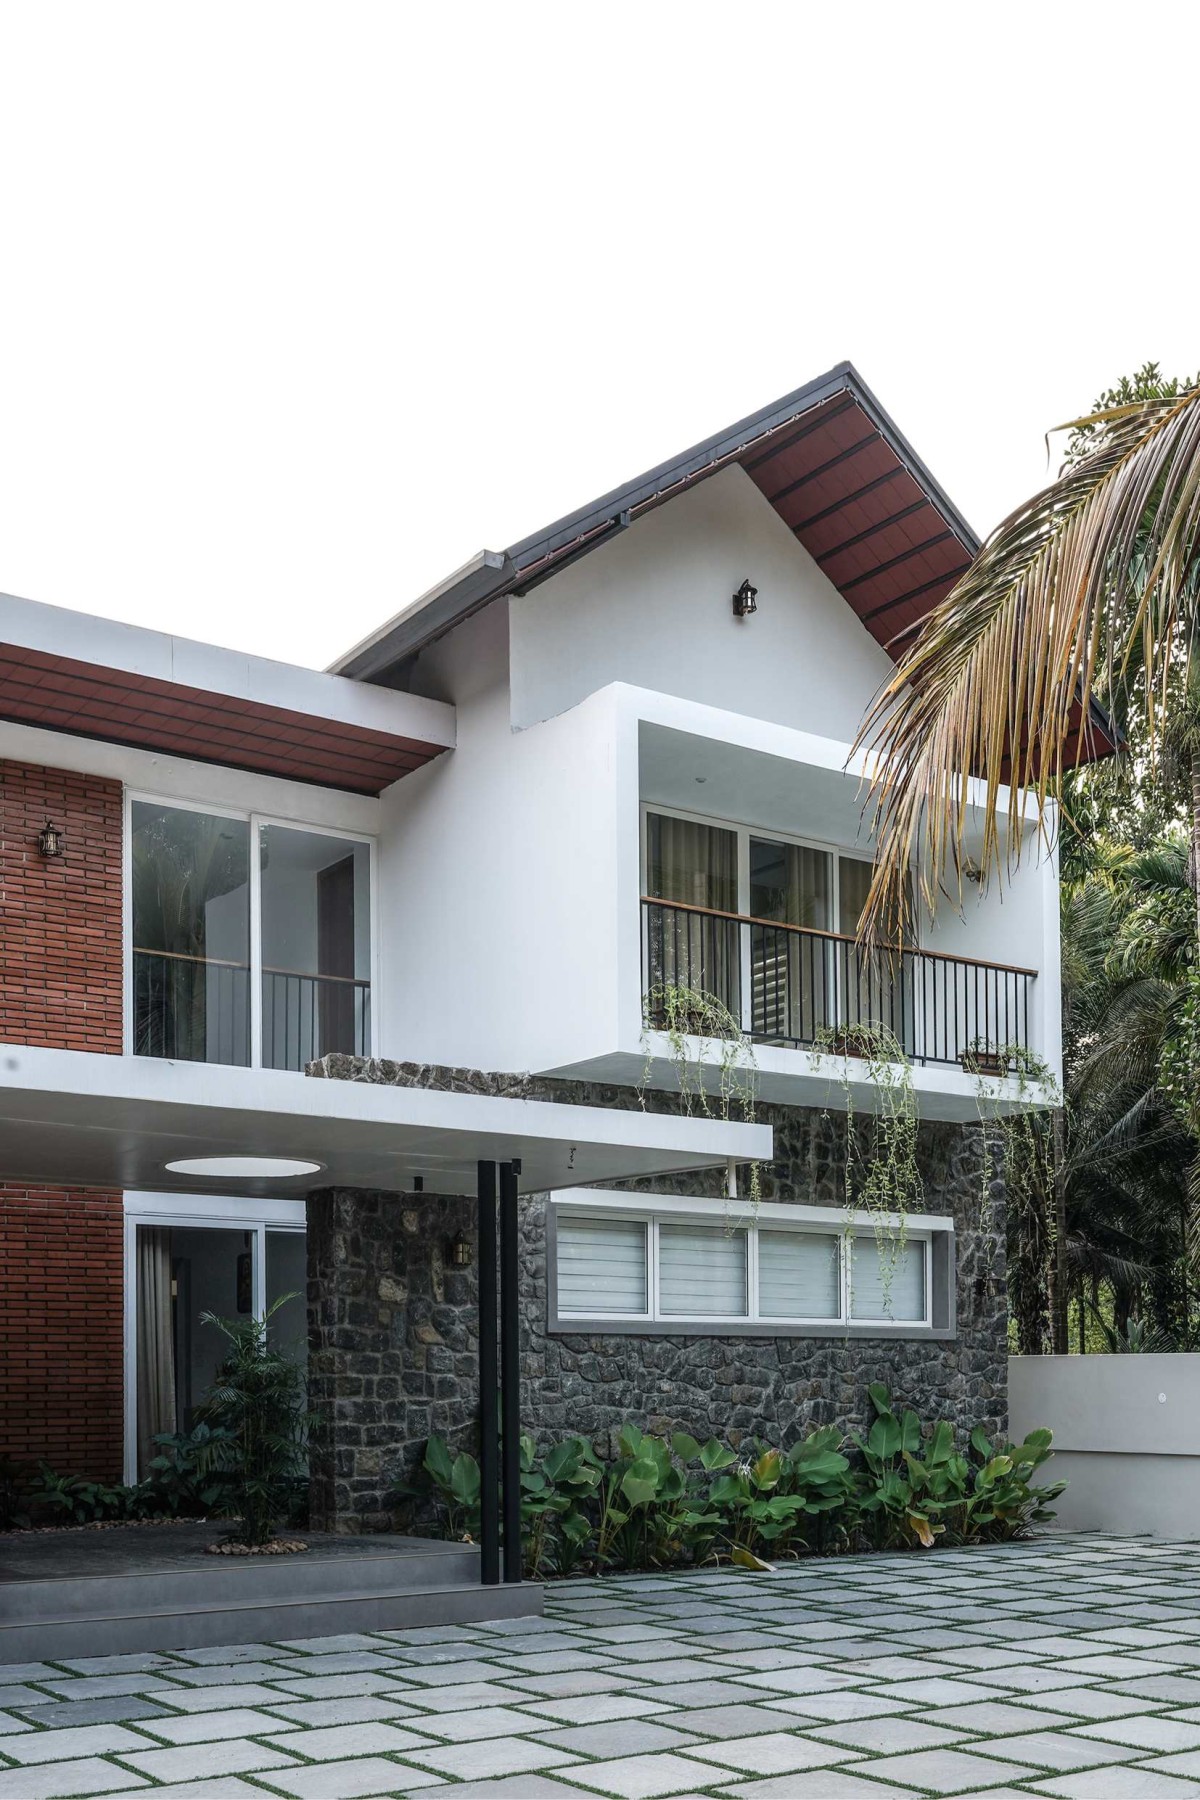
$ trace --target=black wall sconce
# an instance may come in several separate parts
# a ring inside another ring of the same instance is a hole
[[[466,1269],[472,1265],[474,1258],[474,1248],[471,1238],[462,1230],[450,1241],[448,1259],[450,1266],[457,1269]]]
[[[732,609],[735,617],[744,618],[757,612],[757,590],[747,578],[732,596]]]
[[[37,836],[38,850],[44,858],[51,859],[61,858],[65,853],[65,834],[48,819]]]

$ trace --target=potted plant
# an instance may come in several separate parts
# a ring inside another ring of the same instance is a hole
[[[966,1073],[981,1076],[1003,1077],[1011,1073],[1013,1062],[1012,1053],[1008,1047],[991,1045],[987,1040],[975,1039],[970,1046],[961,1052],[959,1060]]]

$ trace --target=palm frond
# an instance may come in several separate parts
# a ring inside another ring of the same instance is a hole
[[[933,612],[869,711],[855,747],[874,752],[872,799],[877,869],[860,928],[869,939],[895,931],[903,915],[906,872],[916,858],[921,896],[932,910],[954,884],[959,904],[968,824],[973,826],[971,855],[987,876],[1001,876],[1018,861],[1030,834],[1022,797],[1027,790],[1044,820],[1049,792],[1061,776],[1071,739],[1102,673],[1106,688],[1135,653],[1145,667],[1147,704],[1153,710],[1163,697],[1185,597],[1190,605],[1200,529],[1200,387],[1090,415],[1096,448],[1006,519],[984,544],[974,564]]]

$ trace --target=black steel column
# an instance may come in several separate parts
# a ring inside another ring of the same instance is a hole
[[[503,1512],[504,1576],[505,1583],[520,1582],[522,1575],[520,1468],[519,1262],[517,1176],[521,1163],[515,1161],[500,1164],[500,1331],[501,1353],[501,1445]]]
[[[500,1514],[498,1436],[496,1164],[482,1161],[478,1165],[478,1307],[479,1351],[481,1519],[480,1569],[482,1585],[494,1585],[500,1581]]]

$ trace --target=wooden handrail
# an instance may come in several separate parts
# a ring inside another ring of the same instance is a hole
[[[780,931],[785,931],[858,946],[858,940],[853,935],[833,932],[822,928],[803,926],[670,900],[643,894],[641,898],[643,904]],[[879,945],[879,950],[902,956],[916,956],[1034,978],[1038,975],[1036,970],[1019,966],[988,962],[915,946]]]
[[[184,962],[198,966],[227,968],[250,972],[250,963],[211,958],[134,946],[134,954]],[[304,980],[341,983],[362,988],[370,988],[370,978],[355,978],[262,965],[262,973]]]

